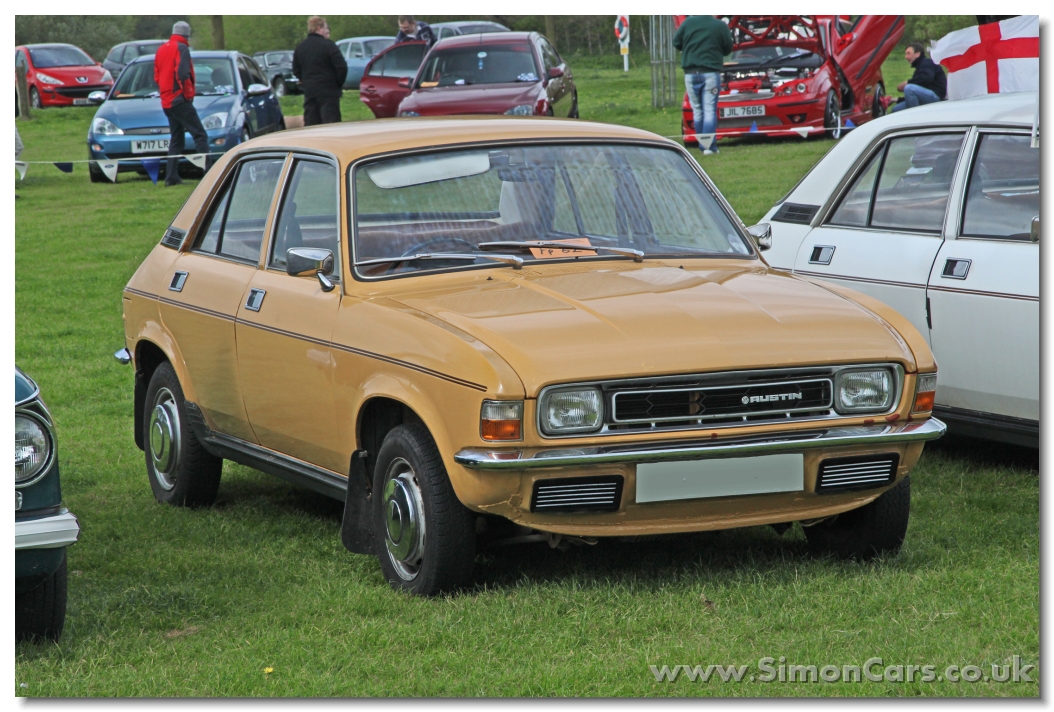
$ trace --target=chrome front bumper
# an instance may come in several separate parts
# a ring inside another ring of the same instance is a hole
[[[455,462],[470,469],[491,470],[515,470],[620,463],[635,463],[738,457],[780,453],[794,453],[809,449],[857,446],[870,448],[932,440],[941,437],[947,429],[944,423],[934,417],[922,422],[884,425],[839,427],[769,436],[714,441],[678,442],[651,444],[633,444],[572,448],[541,448],[514,450],[463,449],[454,456]]]
[[[67,546],[76,542],[79,536],[80,530],[77,518],[67,510],[62,510],[59,514],[35,519],[16,521],[15,526],[16,541],[15,550],[58,548]]]

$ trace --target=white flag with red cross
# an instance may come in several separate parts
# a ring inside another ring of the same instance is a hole
[[[947,84],[947,99],[954,100],[992,93],[1039,91],[1039,19],[1037,15],[1024,15],[994,23],[972,27],[950,33],[938,41],[931,51],[931,57],[948,71]]]

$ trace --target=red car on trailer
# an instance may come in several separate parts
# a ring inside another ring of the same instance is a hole
[[[733,52],[725,62],[718,104],[718,139],[750,133],[774,136],[802,136],[828,134],[837,139],[850,120],[855,126],[884,114],[889,103],[880,69],[883,62],[904,33],[904,16],[863,15],[850,20],[834,15],[796,16],[732,16],[727,19],[733,38]],[[682,134],[686,145],[696,144],[693,111],[685,94],[683,102]],[[674,20],[678,26],[683,17]]]

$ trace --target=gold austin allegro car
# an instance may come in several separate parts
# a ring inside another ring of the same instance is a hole
[[[425,595],[456,588],[470,580],[477,544],[488,539],[564,542],[800,522],[813,547],[861,558],[900,548],[909,521],[910,473],[925,443],[946,429],[931,415],[937,368],[926,341],[898,312],[857,292],[770,269],[759,253],[768,245],[768,225],[747,228],[684,148],[645,131],[587,122],[509,117],[454,117],[349,123],[278,133],[249,141],[225,154],[203,179],[123,291],[125,345],[116,356],[135,365],[135,434],[156,499],[178,506],[210,505],[216,497],[223,458],[239,462],[346,502],[341,537],[350,551],[375,554],[392,586]]]

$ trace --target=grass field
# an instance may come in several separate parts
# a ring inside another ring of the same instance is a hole
[[[561,553],[538,544],[480,556],[472,589],[447,599],[419,600],[394,593],[382,579],[375,559],[346,553],[339,540],[341,505],[244,467],[226,464],[217,506],[198,512],[156,505],[132,433],[132,373],[110,357],[122,343],[120,290],[194,186],[167,189],[127,173],[114,185],[90,184],[82,163],[69,175],[38,164],[16,188],[16,362],[39,382],[57,422],[65,499],[83,526],[81,541],[69,551],[69,606],[65,634],[58,645],[20,644],[15,652],[17,696],[412,696],[417,695],[586,696],[1038,696],[1038,681],[804,683],[751,681],[761,657],[786,658],[786,665],[859,665],[876,656],[886,665],[933,665],[942,676],[947,665],[978,665],[986,675],[1018,654],[1027,665],[1039,659],[1039,552],[1038,455],[1031,451],[947,439],[928,447],[913,477],[913,517],[901,556],[860,565],[807,556],[800,529],[778,536],[767,527],[635,543],[606,542]],[[748,224],[757,220],[832,145],[831,141],[732,142],[702,164]],[[630,124],[671,136],[678,133],[678,111],[652,111],[646,66],[630,73],[597,67],[576,69],[584,118]],[[21,125],[26,161],[83,158],[91,109],[45,110]],[[705,665],[750,665],[743,682],[657,682],[648,666]],[[344,100],[344,118],[367,118],[354,93]],[[294,114],[300,99],[289,97],[283,103]]]

